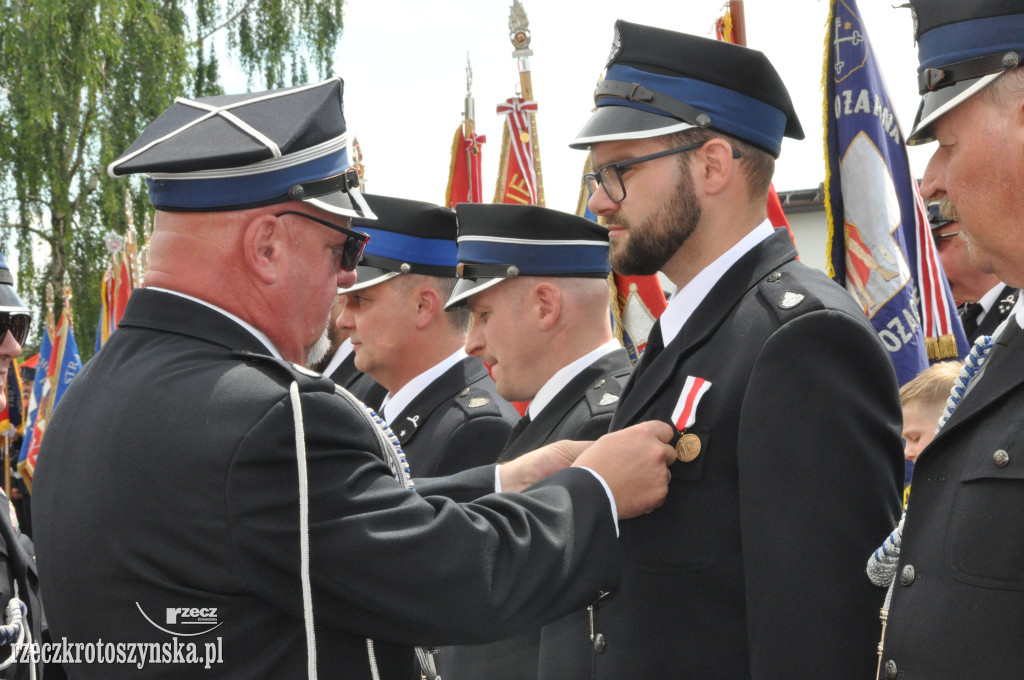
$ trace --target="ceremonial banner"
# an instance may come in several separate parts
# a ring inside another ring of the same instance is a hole
[[[44,386],[47,381],[49,361],[52,351],[52,314],[49,323],[44,325],[40,351],[38,356],[32,390],[28,407],[25,414],[25,430],[18,460],[18,470],[27,481],[34,471],[35,457],[32,458],[30,469],[28,455],[34,432],[36,417],[43,399]]]
[[[826,49],[824,102],[826,159],[825,204],[829,226],[828,271],[839,284],[844,285],[865,312],[893,359],[900,385],[913,378],[933,360],[965,356],[969,348],[935,249],[918,185],[910,173],[904,140],[854,0],[832,0]]]
[[[458,203],[483,203],[482,184],[482,152],[481,145],[487,141],[484,135],[473,134],[467,139],[461,124],[456,132],[453,144],[449,180],[446,192],[445,205],[452,208]]]
[[[135,284],[131,259],[135,250],[134,238],[125,239],[111,233],[107,235],[107,245],[112,254],[112,258],[101,284],[101,313],[96,336],[95,350],[98,351],[116,329]]]
[[[505,124],[502,144],[500,165],[494,203],[515,203],[531,205],[543,205],[534,155],[535,134],[530,116],[537,111],[537,103],[533,101],[525,101],[514,97],[497,106],[497,113],[505,115]]]
[[[23,445],[22,456],[19,460],[19,469],[30,491],[40,445],[45,433],[47,424],[54,410],[70,383],[80,370],[82,366],[79,353],[72,329],[70,308],[66,306],[58,325],[56,336],[46,371],[38,407],[30,438],[26,433],[27,451]],[[37,377],[43,373],[41,357]]]

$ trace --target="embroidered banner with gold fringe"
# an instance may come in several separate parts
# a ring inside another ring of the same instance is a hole
[[[918,184],[911,175],[903,136],[871,48],[871,42],[854,0],[832,0],[825,47],[824,86],[824,122],[826,158],[825,201],[829,232],[828,257],[829,274],[849,291],[869,318],[892,358],[900,384],[907,382],[928,366],[929,361],[965,356],[969,349],[932,237]]]

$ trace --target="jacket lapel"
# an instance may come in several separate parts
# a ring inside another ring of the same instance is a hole
[[[763,241],[741,257],[719,280],[708,294],[699,304],[677,335],[651,364],[639,381],[631,380],[627,386],[613,420],[612,429],[620,429],[636,422],[639,415],[646,412],[649,405],[675,377],[678,368],[685,358],[702,346],[726,319],[745,294],[753,288],[772,271],[796,257],[796,252],[785,230],[776,230],[774,234]]]
[[[441,405],[456,395],[463,389],[487,375],[487,371],[480,359],[476,357],[467,357],[450,368],[417,395],[401,413],[389,424],[403,445],[406,446],[413,440],[426,419]]]
[[[508,442],[499,459],[501,461],[507,461],[550,442],[555,432],[579,401],[586,398],[586,392],[601,376],[618,369],[628,368],[629,360],[625,350],[617,350],[602,357],[581,372],[566,384],[541,412],[537,419],[532,421],[515,439]]]

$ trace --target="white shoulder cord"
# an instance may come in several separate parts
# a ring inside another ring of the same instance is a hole
[[[25,619],[27,615],[27,607],[23,601],[18,598],[18,584],[14,582],[14,595],[8,603],[4,612],[5,625],[0,626],[0,644],[11,643],[11,655],[0,664],[0,670],[8,668],[17,658],[21,649],[32,644],[32,637],[29,622]],[[29,677],[33,680],[37,678],[37,669],[35,663],[29,663]]]
[[[299,388],[297,382],[293,382],[290,387],[295,430],[295,438],[298,475],[300,535],[300,574],[303,604],[303,610],[308,656],[308,679],[313,680],[317,679],[316,647],[311,587],[309,571],[309,529],[308,506],[308,488],[304,431]]]
[[[300,534],[300,576],[302,584],[303,607],[308,653],[308,676],[310,680],[315,680],[317,676],[316,661],[316,650],[311,587],[309,573],[309,549],[308,488],[304,431],[299,388],[297,382],[293,382],[290,387],[294,421],[299,488]],[[381,451],[393,475],[405,488],[414,489],[413,483],[406,458],[399,441],[380,417],[347,391],[337,386],[335,392],[362,414],[376,436]],[[442,680],[436,671],[431,651],[416,646],[415,651],[423,673],[431,680]],[[380,680],[379,670],[376,661],[373,639],[367,638],[367,650],[372,679]]]

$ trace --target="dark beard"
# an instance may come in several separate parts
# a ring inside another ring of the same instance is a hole
[[[679,249],[693,232],[701,216],[701,209],[688,174],[684,172],[676,193],[639,227],[620,219],[615,222],[627,229],[629,234],[626,243],[618,246],[613,242],[608,256],[615,272],[621,275],[651,275],[657,273]]]

